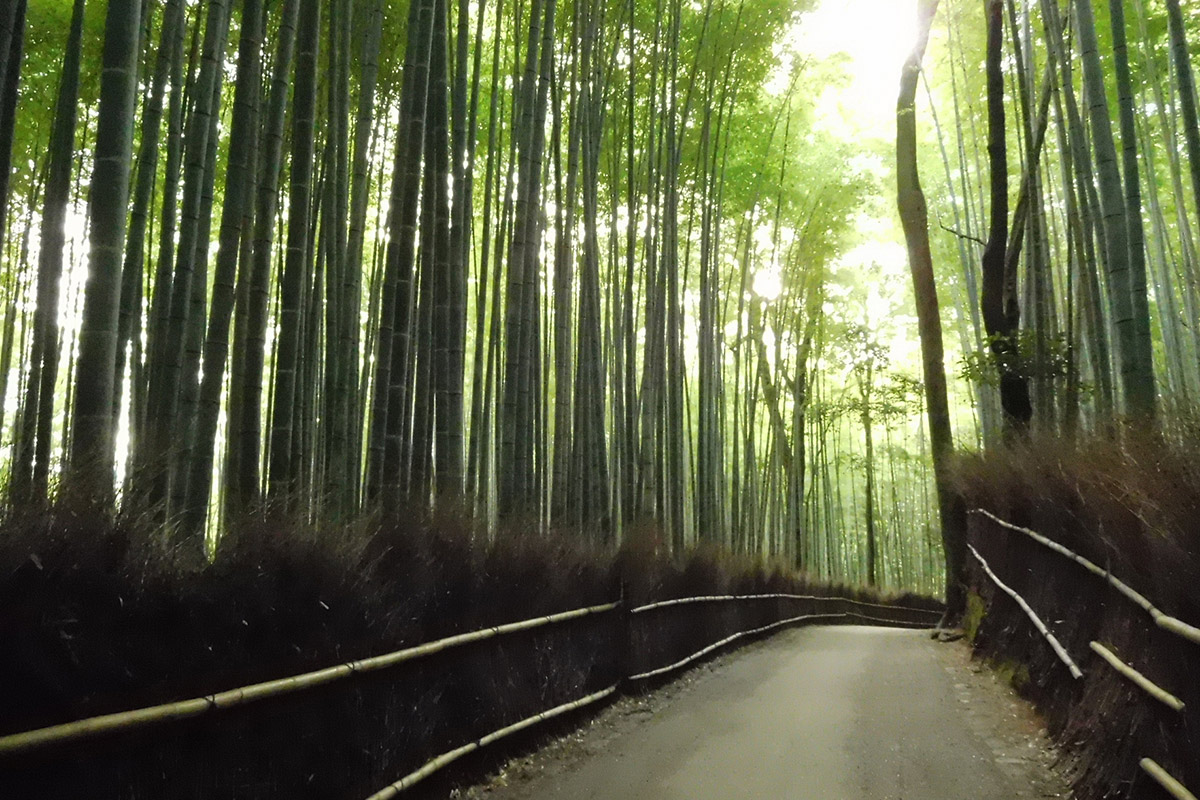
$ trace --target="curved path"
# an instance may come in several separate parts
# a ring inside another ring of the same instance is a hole
[[[1000,800],[1066,796],[1064,785],[1046,768],[1051,756],[1033,714],[988,672],[971,663],[965,646],[933,643],[925,633],[866,627],[816,627],[791,630],[699,669],[688,684],[663,697],[622,701],[584,731],[510,767],[471,796],[506,800],[725,800],[733,798],[790,798],[794,800]]]

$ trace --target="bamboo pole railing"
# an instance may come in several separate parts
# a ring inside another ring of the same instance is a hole
[[[479,739],[439,755],[414,771],[370,796],[367,800],[389,800],[453,762],[496,741],[551,719],[598,702],[614,694],[618,688],[616,684],[605,689],[574,701],[563,704],[500,729]]]
[[[1000,579],[973,546],[968,544],[968,548],[988,576],[997,586],[1014,600],[1049,644],[1058,657],[1067,667],[1073,678],[1078,679],[1082,677],[1083,673],[1058,640],[1029,605],[1019,594]]]
[[[567,622],[617,609],[621,603],[608,603],[463,633],[381,655],[348,662],[313,671],[236,688],[208,695],[137,709],[97,716],[0,737],[0,757],[24,753],[47,747],[109,734],[129,732],[154,725],[196,717],[204,714],[318,687],[359,674],[381,670],[457,647],[496,637]],[[641,606],[630,613],[642,613],[669,606],[689,603],[736,600],[786,599],[840,601],[867,607],[879,607],[914,613],[938,613],[923,609],[870,603],[846,598],[777,594],[713,596],[674,599]],[[838,616],[855,616],[872,621],[916,625],[920,623],[855,614]]]
[[[679,670],[713,652],[739,639],[763,633],[773,629],[803,621],[809,621],[817,619],[844,619],[848,614],[810,614],[788,618],[753,629],[733,634],[709,645],[694,653],[676,662],[663,667],[629,676],[627,680],[633,682],[646,680],[664,675]]]
[[[601,691],[537,714],[435,757],[417,769],[369,797],[368,800],[389,800],[462,757],[505,737],[571,711],[596,703],[610,696],[619,689],[618,684]],[[678,661],[663,667],[629,676],[625,680],[629,682],[644,681],[679,670],[740,639],[764,633],[781,627],[806,621],[840,619],[854,617],[870,621],[894,624],[924,625],[913,621],[894,620],[848,612],[844,613],[800,615],[734,634],[711,644]],[[650,604],[631,610],[631,614],[690,603],[735,600],[782,599],[799,599],[846,600],[846,598],[831,598],[797,595],[772,594],[766,595],[716,596],[681,598]],[[926,610],[850,601],[863,605],[925,612]]]
[[[608,603],[520,621],[447,637],[417,646],[301,674],[254,684],[200,697],[128,711],[104,715],[0,737],[0,756],[23,753],[51,745],[88,738],[108,733],[126,732],[152,725],[186,718],[317,687],[359,674],[384,669],[470,643],[613,611],[620,603]]]
[[[1090,560],[1037,532],[1008,522],[981,508],[975,508],[970,513],[986,517],[1002,527],[1023,534],[1053,551],[1075,562],[1094,574],[1104,579],[1121,594],[1147,612],[1157,626],[1196,644],[1200,644],[1200,629],[1162,611],[1143,595]]]
[[[1200,629],[1162,611],[1143,595],[1105,569],[1083,556],[1031,529],[1012,524],[981,508],[975,508],[970,513],[985,517],[1002,527],[1024,535],[1050,550],[1063,556],[1103,579],[1123,596],[1146,612],[1157,627],[1200,645]],[[1088,645],[1110,667],[1132,682],[1151,697],[1177,712],[1182,712],[1186,707],[1182,700],[1156,684],[1136,669],[1127,664],[1101,643],[1093,641]],[[1151,758],[1142,758],[1139,767],[1176,800],[1198,800],[1196,796]],[[1024,601],[1002,584],[973,547],[967,545],[994,582],[1012,596],[1044,633],[1048,634]],[[1057,639],[1050,639],[1052,646],[1057,644]],[[1061,644],[1054,648],[1059,652]],[[1060,658],[1066,654],[1062,650]]]
[[[1101,643],[1092,640],[1089,647],[1115,670],[1128,679],[1152,697],[1177,712],[1182,712],[1185,706],[1182,700],[1158,686],[1138,671],[1125,663]]]
[[[659,601],[636,607],[631,610],[630,614],[640,614],[669,607],[689,604],[753,600],[785,599],[792,600],[840,602],[871,608],[881,608],[906,612],[940,616],[943,612],[935,610],[867,602],[854,599],[834,596],[822,596],[776,593],[741,595],[717,595],[688,597]]]
[[[1196,796],[1152,759],[1144,757],[1139,763],[1140,767],[1176,800],[1197,800]]]
[[[890,625],[898,625],[930,629],[931,627],[929,623],[907,620],[891,619],[862,614],[855,612],[846,612],[843,616],[876,623],[886,623]]]
[[[306,690],[360,674],[380,670],[471,643],[614,611],[623,604],[615,602],[510,623],[452,636],[400,650],[279,679],[249,685],[209,695],[138,709],[99,716],[0,737],[0,757],[19,754],[111,733],[126,732]],[[603,700],[619,690],[620,683],[606,689],[538,713],[440,755],[371,796],[368,800],[388,800],[453,762],[487,745],[540,723]],[[855,618],[871,622],[925,627],[925,622],[891,619],[852,611],[838,613],[801,615],[733,634],[665,667],[627,677],[626,681],[640,681],[678,670],[735,641],[803,621]],[[932,610],[872,603],[848,598],[775,593],[756,595],[733,595],[680,598],[640,606],[627,613],[634,614],[693,603],[780,599],[839,602],[866,608],[883,608],[907,613],[939,614]]]

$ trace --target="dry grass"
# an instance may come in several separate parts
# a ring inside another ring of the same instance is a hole
[[[387,651],[451,634],[617,599],[624,592],[631,605],[659,599],[731,592],[838,592],[834,587],[811,586],[800,576],[705,549],[673,561],[652,527],[638,528],[617,552],[591,548],[569,534],[542,536],[506,530],[490,541],[464,519],[448,515],[389,525],[366,519],[338,526],[309,526],[272,520],[243,526],[224,540],[213,563],[197,563],[138,520],[105,521],[62,508],[40,513],[9,513],[0,527],[0,734],[225,689]],[[77,796],[134,798],[287,797],[363,797],[439,751],[616,681],[627,653],[614,652],[617,614],[459,650],[354,682],[142,734],[117,737],[71,752],[0,764],[0,794],[7,798]],[[658,667],[748,623],[779,618],[777,609],[758,603],[752,610],[708,610],[699,626],[696,615],[656,614],[637,662]]]

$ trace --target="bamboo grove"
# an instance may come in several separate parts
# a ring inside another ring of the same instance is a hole
[[[850,211],[848,180],[835,175],[818,187],[834,201],[817,206],[815,189],[786,187],[788,158],[800,132],[799,71],[781,98],[763,96],[770,44],[796,11],[779,3],[617,4],[386,2],[296,0],[133,3],[23,4],[9,39],[20,47],[22,31],[49,39],[69,20],[68,42],[45,44],[46,91],[56,76],[54,123],[41,127],[24,92],[16,133],[36,149],[7,224],[12,372],[19,406],[10,422],[9,497],[34,504],[61,490],[148,510],[185,540],[269,505],[313,518],[344,519],[365,508],[399,513],[445,505],[492,519],[579,529],[607,541],[635,519],[659,519],[675,548],[700,538],[758,550],[768,491],[786,495],[793,533],[800,525],[799,483],[757,491],[727,481],[725,457],[741,453],[728,440],[724,322],[736,313],[761,332],[764,310],[745,313],[752,262],[764,256],[753,235],[769,223],[773,259],[820,266]],[[77,332],[62,329],[60,287],[85,262],[89,278],[67,301],[80,320]],[[767,356],[739,345],[739,379],[754,386]],[[819,274],[785,298],[790,310],[811,307],[820,293]],[[86,242],[54,240],[86,202]],[[803,362],[795,389],[767,387],[774,414],[783,414],[779,391],[803,393]],[[779,530],[768,547],[794,554],[797,539]],[[729,173],[763,176],[726,193]],[[100,84],[85,103],[81,78]],[[793,335],[811,339],[798,313]],[[758,424],[748,411],[732,430]]]
[[[887,343],[917,337],[904,323],[914,297],[892,264],[855,264],[854,248],[874,238],[899,239],[891,207],[895,140],[843,137],[818,120],[822,93],[843,80],[836,60],[820,64],[787,44],[820,2],[770,0],[17,0],[0,11],[0,296],[4,310],[0,357],[0,442],[8,506],[33,508],[66,497],[95,508],[148,515],[177,546],[203,554],[231,524],[269,512],[335,526],[365,515],[467,514],[493,532],[513,526],[573,532],[601,544],[650,528],[675,552],[702,543],[789,562],[824,578],[937,591],[944,572],[921,365]],[[1168,419],[1200,393],[1196,225],[1200,154],[1193,71],[1200,16],[1175,0],[942,0],[920,78],[917,153],[929,201],[933,260],[946,330],[956,444],[992,444],[1025,431],[1105,430],[1116,418]]]
[[[1196,335],[1196,202],[1200,192],[1200,140],[1197,136],[1194,71],[1198,16],[1175,0],[1028,2],[990,0],[981,8],[954,7],[942,22],[948,42],[936,90],[953,115],[949,128],[934,122],[940,163],[926,166],[927,181],[938,183],[942,265],[958,264],[957,324],[964,352],[977,354],[967,363],[985,442],[1029,430],[1071,436],[1081,429],[1104,433],[1118,417],[1140,424],[1173,423],[1193,409],[1200,378]]]

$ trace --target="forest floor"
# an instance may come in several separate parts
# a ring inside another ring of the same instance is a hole
[[[993,671],[971,659],[967,645],[932,643],[926,633],[866,627],[812,627],[792,630],[710,662],[656,692],[625,698],[592,719],[590,723],[535,753],[511,761],[484,784],[454,793],[469,800],[714,800],[730,798],[790,798],[794,800],[1000,800],[1069,797],[1068,785],[1038,717]]]

